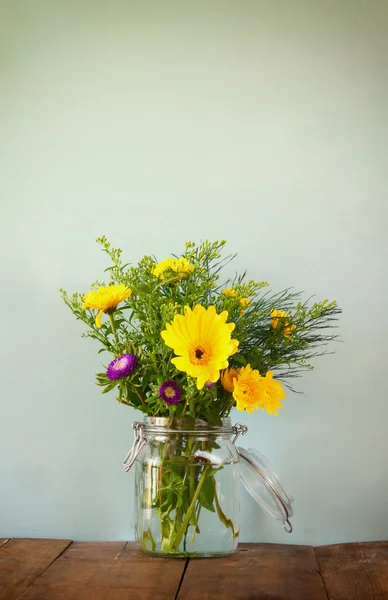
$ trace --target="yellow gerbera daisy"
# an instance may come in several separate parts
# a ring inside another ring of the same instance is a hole
[[[94,309],[99,311],[95,320],[97,327],[101,328],[102,322],[102,313],[114,308],[125,299],[131,296],[132,291],[123,284],[118,285],[113,285],[104,287],[100,287],[96,290],[89,291],[84,297],[82,307],[83,310],[89,309]]]
[[[234,383],[233,396],[236,401],[236,408],[241,411],[246,410],[250,413],[255,409],[259,408],[259,400],[261,389],[261,382],[262,378],[260,375],[258,370],[252,370],[249,364],[239,369],[237,379]]]
[[[265,376],[261,378],[260,386],[259,405],[262,410],[266,410],[270,414],[278,415],[277,409],[282,407],[280,400],[286,398],[286,396],[281,382],[273,380],[273,371],[268,371]]]
[[[232,368],[228,368],[223,371],[220,378],[222,386],[223,386],[225,390],[229,392],[233,392],[234,388],[235,382],[238,376],[238,371]]]
[[[271,311],[271,318],[272,316],[271,325],[272,328],[277,328],[280,320],[286,318],[287,316],[286,312],[282,310],[277,310],[273,308]],[[283,336],[290,340],[292,339],[290,336],[291,332],[296,329],[296,325],[291,325],[287,322],[284,322],[282,332]]]
[[[163,280],[166,278],[166,271],[170,270],[182,277],[192,272],[194,268],[194,265],[190,263],[187,259],[183,257],[179,258],[174,258],[168,257],[166,260],[154,265],[152,269],[153,275]]]
[[[173,349],[177,356],[171,360],[178,370],[185,372],[190,376],[197,379],[197,388],[202,389],[207,381],[215,382],[219,379],[220,371],[228,366],[228,358],[237,351],[238,341],[230,338],[235,327],[235,323],[226,323],[228,315],[227,311],[217,314],[215,306],[211,306],[207,309],[201,305],[196,305],[193,310],[186,305],[184,315],[176,315],[172,323],[166,325],[166,329],[160,333],[167,346]]]

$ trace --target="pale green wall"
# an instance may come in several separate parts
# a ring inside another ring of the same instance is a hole
[[[321,297],[336,298],[344,311],[340,331],[344,342],[335,354],[317,361],[317,371],[299,381],[306,395],[290,395],[278,419],[259,413],[245,419],[250,428],[243,445],[255,446],[275,463],[296,497],[295,533],[290,537],[244,494],[242,539],[313,544],[387,538],[387,332],[386,301],[387,225],[388,1],[334,0],[149,2],[26,1],[1,2],[0,28],[1,278],[1,327],[0,536],[50,536],[78,539],[127,539],[133,537],[132,475],[125,477],[120,463],[131,443],[133,411],[100,394],[93,381],[100,366],[95,344],[80,338],[81,328],[61,303],[57,289],[86,290],[107,264],[93,240],[104,233],[135,262],[146,252],[162,257],[181,250],[185,239],[227,238],[230,250],[239,252],[236,269],[248,268],[250,278],[270,280],[276,290],[290,285]]]

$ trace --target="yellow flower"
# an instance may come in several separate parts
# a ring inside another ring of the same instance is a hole
[[[244,409],[251,413],[259,407],[259,401],[261,378],[258,370],[252,370],[249,364],[239,370],[237,380],[235,380],[234,384],[233,396],[236,401],[236,406],[238,410],[243,411]]]
[[[83,310],[89,309],[94,309],[99,311],[95,320],[97,327],[101,328],[102,322],[102,313],[114,308],[125,299],[131,296],[132,291],[121,283],[120,285],[113,285],[104,287],[100,287],[96,290],[89,291],[84,297],[82,307]]]
[[[229,392],[233,392],[234,388],[235,382],[238,376],[238,371],[232,368],[228,368],[223,371],[220,378],[222,386],[223,386],[225,390]]]
[[[243,307],[241,310],[240,308],[240,316],[243,316],[245,312],[244,308],[246,307],[250,304],[250,298],[240,298],[239,301],[240,306]]]
[[[172,323],[166,325],[166,329],[162,331],[161,335],[167,346],[173,349],[177,356],[171,360],[178,370],[185,372],[190,376],[197,379],[197,388],[202,389],[207,381],[215,382],[219,379],[220,371],[228,366],[228,358],[237,351],[238,341],[230,338],[235,327],[235,323],[226,323],[228,315],[227,310],[218,315],[215,307],[211,306],[207,309],[200,305],[196,305],[193,310],[186,305],[184,315],[176,315]]]
[[[271,323],[271,327],[276,328],[278,325],[280,318],[285,318],[287,315],[285,311],[279,311],[273,308],[271,310],[271,315],[272,319]]]
[[[187,259],[183,257],[179,258],[174,258],[168,257],[166,260],[156,264],[153,266],[152,271],[153,275],[163,280],[166,279],[166,271],[170,270],[177,274],[179,277],[183,277],[193,271],[194,265],[190,263]]]
[[[287,316],[286,312],[282,310],[277,310],[273,308],[271,311],[271,318],[272,316],[271,325],[272,328],[277,328],[279,323],[280,319],[286,318]],[[296,325],[290,325],[289,322],[284,322],[282,332],[283,336],[290,340],[292,339],[290,336],[291,332],[296,329]]]
[[[240,311],[240,315],[243,316],[245,311],[244,310],[250,303],[251,302],[250,298],[245,298],[241,297],[239,293],[236,289],[232,288],[225,288],[222,290],[222,294],[228,297],[230,297],[235,298],[238,302],[241,308]]]
[[[240,305],[242,308],[246,308],[250,303],[250,298],[240,298],[239,301]]]
[[[277,409],[282,407],[280,400],[286,397],[281,382],[273,380],[273,371],[268,371],[264,377],[260,376],[258,369],[253,371],[249,364],[238,371],[237,380],[234,378],[234,385],[233,396],[236,401],[236,406],[239,411],[246,410],[251,413],[254,409],[261,408],[271,414],[278,416]]]
[[[238,297],[238,293],[235,289],[231,288],[224,288],[222,291],[222,293],[226,296],[234,297]]]
[[[282,386],[282,383],[273,379],[273,371],[268,371],[265,376],[261,378],[259,402],[261,410],[267,410],[268,413],[278,416],[277,408],[281,408],[283,404],[279,401],[287,397]]]

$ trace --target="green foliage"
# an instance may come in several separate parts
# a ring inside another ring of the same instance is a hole
[[[233,337],[239,341],[238,353],[230,357],[229,366],[236,368],[249,364],[263,376],[269,370],[273,370],[276,378],[290,386],[289,379],[298,376],[304,370],[313,368],[309,361],[325,352],[317,350],[338,337],[331,332],[340,312],[335,302],[314,302],[311,306],[301,301],[301,294],[286,290],[274,295],[268,288],[268,282],[245,281],[245,273],[227,281],[221,282],[222,269],[235,255],[221,256],[226,241],[203,242],[198,245],[188,241],[181,257],[193,266],[190,272],[183,273],[167,267],[161,276],[156,276],[153,271],[157,262],[154,257],[144,256],[136,266],[123,262],[121,249],[112,247],[103,235],[97,241],[112,263],[105,271],[110,276],[107,285],[126,285],[133,294],[106,312],[100,329],[95,323],[96,311],[89,308],[83,310],[83,294],[75,293],[70,295],[61,289],[62,298],[78,320],[86,325],[84,336],[95,339],[101,346],[99,352],[108,352],[107,363],[124,354],[134,354],[138,359],[138,365],[130,375],[114,381],[108,378],[105,371],[97,374],[97,385],[101,386],[103,393],[114,391],[119,402],[132,406],[149,415],[202,418],[213,424],[220,424],[222,416],[227,416],[235,403],[232,394],[224,390],[219,381],[211,388],[198,391],[194,380],[185,373],[177,370],[171,361],[175,353],[162,340],[161,333],[177,314],[183,314],[185,306],[193,307],[200,303],[206,308],[213,304],[218,312],[228,311],[228,322],[236,323]],[[171,379],[182,389],[182,400],[176,405],[168,405],[158,395],[160,384]],[[201,490],[201,500],[204,507],[212,505],[210,488],[207,483]],[[284,310],[287,316],[279,318],[276,328],[271,325],[271,309]],[[96,281],[90,286],[93,291],[106,284]],[[175,504],[179,502],[179,486],[174,488]]]

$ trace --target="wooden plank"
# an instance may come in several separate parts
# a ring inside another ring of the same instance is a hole
[[[174,600],[185,566],[186,560],[172,559],[152,558],[138,550],[135,543],[109,542],[107,543],[73,543],[51,567],[43,573],[23,595],[23,600]]]
[[[178,595],[178,600],[268,600],[269,598],[279,600],[328,600],[318,568],[313,547],[270,544],[240,544],[236,553],[227,557],[206,559],[191,559],[189,564]]]
[[[71,544],[71,540],[16,539],[12,539],[0,547],[0,600],[16,600],[40,574]]]
[[[388,599],[388,542],[381,542],[363,543],[341,544],[317,547],[315,551],[321,574],[329,597],[338,600],[367,600],[374,599],[383,600]]]

